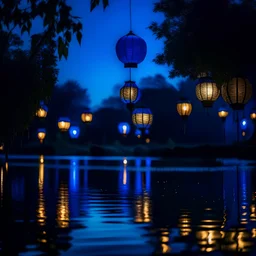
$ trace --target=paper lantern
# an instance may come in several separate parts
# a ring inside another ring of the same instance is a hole
[[[69,134],[71,139],[78,139],[80,135],[80,127],[78,126],[73,125],[71,126],[70,126],[69,130]]]
[[[134,81],[126,81],[124,85],[120,90],[120,97],[122,101],[126,104],[128,109],[132,111],[134,107],[134,105],[140,98],[140,91],[138,87]]]
[[[59,127],[60,131],[65,132],[69,130],[70,126],[70,119],[66,117],[60,117],[58,121],[58,129]]]
[[[253,108],[250,114],[250,116],[251,120],[256,121],[256,109],[254,108]]]
[[[37,132],[38,140],[39,138],[40,143],[44,143],[43,142],[46,136],[46,129],[42,128],[39,128]]]
[[[128,123],[124,122],[120,123],[119,122],[118,129],[119,133],[123,135],[123,136],[127,136],[125,135],[129,134],[130,130],[130,125]]]
[[[249,81],[248,79],[240,77],[235,77],[231,79],[226,83],[222,85],[221,92],[223,98],[225,102],[227,102],[233,110],[243,110],[245,105],[250,99],[252,95],[252,86]]]
[[[153,120],[153,115],[150,109],[145,107],[140,107],[135,109],[132,114],[132,120],[134,125],[139,129],[143,131],[145,131],[145,129],[149,129],[151,127]]]
[[[218,112],[218,116],[224,121],[225,121],[227,116],[228,116],[229,113],[227,109],[223,107],[222,107],[220,108],[219,108]]]
[[[40,106],[36,113],[36,117],[37,116],[40,118],[46,118],[48,112],[48,108],[43,102],[42,100],[40,103]]]
[[[119,60],[123,63],[125,68],[137,68],[138,64],[142,62],[145,58],[147,53],[147,47],[146,43],[143,39],[136,35],[131,31],[126,35],[124,36],[119,39],[116,45],[116,53]]]
[[[91,123],[93,119],[93,115],[91,111],[89,109],[85,109],[81,115],[81,118],[82,122],[87,124]]]
[[[183,118],[188,118],[188,115],[189,117],[192,111],[192,105],[190,101],[183,99],[182,99],[178,102],[177,103],[177,111],[179,115]]]

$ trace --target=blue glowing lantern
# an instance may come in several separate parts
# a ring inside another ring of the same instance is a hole
[[[137,68],[138,64],[142,62],[145,58],[147,53],[147,47],[146,43],[143,39],[136,35],[131,31],[126,35],[124,36],[119,39],[116,45],[116,53],[119,60],[123,63],[125,68]]]
[[[78,139],[80,134],[80,127],[78,126],[72,125],[69,129],[69,134],[71,139]]]
[[[126,81],[124,85],[120,90],[120,97],[122,101],[126,104],[128,109],[131,111],[134,109],[134,104],[139,100],[141,95],[138,87],[134,81]]]
[[[146,130],[150,128],[152,124],[153,120],[153,115],[150,109],[145,107],[139,107],[134,110],[132,114],[132,120],[134,125],[140,130],[141,130],[143,134],[145,131]]]
[[[137,129],[135,131],[135,136],[140,139],[142,135],[142,134],[141,130]]]
[[[119,133],[123,135],[123,136],[127,136],[125,135],[129,134],[130,130],[130,125],[128,123],[124,122],[120,123],[119,123],[118,127]]]
[[[247,119],[243,118],[240,123],[240,126],[243,131],[245,131],[247,129],[248,123]]]

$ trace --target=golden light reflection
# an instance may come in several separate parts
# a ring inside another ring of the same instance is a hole
[[[180,235],[183,236],[187,236],[192,232],[191,225],[191,220],[190,215],[186,213],[187,214],[182,214],[179,219],[179,223],[178,226],[180,229]]]
[[[0,182],[1,187],[0,190],[0,194],[1,206],[2,208],[3,196],[3,183],[4,185],[3,180],[4,176],[3,178],[4,172],[3,167],[1,167],[0,173],[0,177],[1,181],[0,179],[1,184]]]
[[[44,164],[40,164],[39,167],[38,185],[39,192],[38,199],[37,219],[38,224],[41,226],[45,226],[46,222],[46,212],[45,207],[44,192],[43,188],[44,184]]]
[[[160,229],[160,236],[161,250],[161,254],[165,254],[170,253],[171,249],[171,248],[168,243],[169,243],[170,238],[169,237],[170,233],[168,229],[167,228],[164,228]]]
[[[123,185],[126,185],[127,183],[127,174],[126,165],[124,165],[123,176]]]
[[[44,162],[44,155],[40,155],[39,160],[40,164],[43,164]]]
[[[7,163],[9,162],[5,162],[5,170],[8,171],[9,164]]]
[[[211,252],[216,250],[219,249],[219,245],[218,240],[222,238],[223,235],[222,234],[219,230],[201,230],[196,232],[196,237],[198,241],[198,245],[200,246],[200,250],[206,252]]]
[[[69,226],[70,217],[69,206],[69,198],[68,189],[66,185],[64,184],[60,184],[59,193],[59,197],[57,207],[57,223],[60,228],[68,228]]]
[[[135,218],[134,222],[137,223],[146,223],[151,222],[151,218],[152,214],[151,211],[152,209],[151,204],[151,200],[147,193],[144,193],[144,195],[139,196],[136,201],[135,212]]]
[[[250,209],[250,220],[254,222],[255,220],[256,222],[256,206],[253,202],[253,204],[251,204]]]

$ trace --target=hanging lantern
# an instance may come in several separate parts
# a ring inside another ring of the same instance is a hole
[[[185,99],[181,99],[178,103],[177,101],[177,111],[180,116],[185,119],[189,117],[192,111],[192,106],[191,102]]]
[[[228,116],[229,113],[227,109],[223,107],[222,107],[220,108],[219,108],[218,112],[218,116],[224,121],[225,121],[227,116]]]
[[[48,108],[43,102],[42,100],[40,103],[40,106],[36,113],[36,115],[40,118],[46,118],[48,112]]]
[[[145,107],[139,107],[134,110],[132,114],[132,120],[134,125],[143,132],[147,129],[149,129],[152,124],[153,120],[153,115],[150,109]]]
[[[81,118],[82,122],[83,122],[87,124],[91,123],[93,119],[93,115],[91,111],[89,109],[85,109],[81,115]]]
[[[60,131],[65,132],[69,130],[70,126],[70,119],[65,117],[60,117],[58,121],[58,129],[59,127]]]
[[[124,85],[120,90],[120,97],[122,101],[126,104],[128,109],[131,111],[134,109],[134,105],[140,98],[140,91],[138,87],[134,81],[126,81]]]
[[[42,128],[39,128],[37,132],[38,140],[39,138],[40,143],[44,143],[43,142],[46,136],[46,129]]]
[[[202,73],[199,77],[196,83],[197,83],[196,88],[196,95],[199,101],[201,101],[203,106],[206,108],[208,108],[212,107],[213,103],[217,100],[220,94],[220,91],[216,84],[211,77],[206,74],[207,73]]]
[[[124,36],[119,39],[116,45],[116,53],[119,60],[123,63],[125,68],[137,68],[138,64],[142,62],[145,58],[147,53],[147,46],[145,41],[141,38],[136,35],[131,31],[126,35]]]
[[[142,134],[141,130],[137,129],[135,131],[135,135],[139,140],[141,138]]]
[[[130,125],[128,123],[124,122],[120,123],[119,123],[118,127],[119,133],[123,135],[124,137],[128,135],[126,134],[129,134],[130,130]]]
[[[78,139],[80,134],[80,127],[75,125],[71,125],[73,126],[70,126],[69,130],[69,134],[71,139]]]
[[[244,105],[249,101],[252,95],[252,86],[249,81],[248,79],[240,77],[234,77],[226,83],[222,85],[221,92],[223,98],[225,102],[226,102],[230,105],[233,110],[242,110],[244,109]]]
[[[254,108],[253,108],[250,114],[250,117],[252,121],[256,122],[256,109]]]

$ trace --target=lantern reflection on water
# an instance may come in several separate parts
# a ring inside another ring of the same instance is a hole
[[[39,164],[39,168],[38,185],[39,192],[38,195],[38,204],[37,217],[37,221],[40,226],[45,226],[46,222],[46,212],[45,207],[44,192],[43,188],[44,184],[44,164]]]
[[[69,227],[70,216],[69,207],[69,200],[68,189],[66,185],[65,184],[61,184],[59,190],[59,197],[57,207],[57,222],[59,227],[61,228],[65,228]]]

